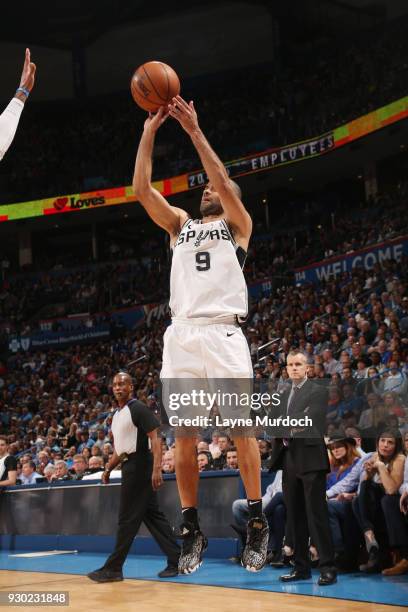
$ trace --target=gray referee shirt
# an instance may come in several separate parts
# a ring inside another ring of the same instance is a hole
[[[115,450],[118,455],[125,453],[129,454],[136,453],[140,456],[150,452],[150,441],[147,434],[159,427],[159,422],[146,405],[137,400],[133,399],[114,413],[111,427],[114,438],[114,444]]]

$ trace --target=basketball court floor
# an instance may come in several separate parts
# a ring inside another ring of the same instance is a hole
[[[319,573],[315,571],[311,580],[285,585],[278,580],[283,570],[267,568],[256,574],[249,573],[239,566],[226,560],[206,558],[202,567],[195,574],[167,579],[157,579],[157,574],[165,565],[162,557],[129,555],[124,568],[125,581],[117,583],[97,584],[86,578],[85,573],[102,566],[107,554],[69,551],[59,554],[53,551],[37,553],[18,551],[2,551],[0,555],[0,590],[20,592],[40,591],[69,592],[69,610],[99,610],[151,612],[158,611],[194,612],[200,609],[230,609],[237,606],[244,610],[260,611],[273,610],[303,611],[313,609],[328,612],[336,610],[374,612],[405,610],[408,605],[408,576],[389,578],[356,574],[340,575],[338,583],[328,587],[319,587],[316,583]],[[26,605],[25,610],[40,608]]]

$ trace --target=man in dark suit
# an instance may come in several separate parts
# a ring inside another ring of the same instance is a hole
[[[294,556],[295,566],[291,573],[281,576],[281,581],[288,582],[310,578],[311,574],[308,544],[309,534],[319,554],[319,567],[321,572],[318,585],[332,585],[337,579],[334,561],[334,551],[331,536],[326,498],[326,475],[329,470],[328,456],[324,440],[325,419],[327,404],[327,391],[322,385],[307,379],[307,357],[303,352],[295,349],[289,352],[287,359],[287,370],[292,384],[282,395],[277,416],[296,418],[310,417],[313,424],[307,427],[287,428],[282,432],[283,437],[275,439],[271,457],[271,470],[283,469],[283,491],[287,513],[287,520],[293,536],[295,552]]]

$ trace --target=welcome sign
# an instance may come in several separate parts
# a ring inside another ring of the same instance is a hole
[[[386,260],[395,259],[398,263],[404,255],[408,256],[408,236],[403,236],[393,240],[380,243],[343,255],[320,261],[311,265],[295,269],[295,282],[299,284],[314,283],[331,280],[340,274],[351,271],[354,267],[359,267],[367,270],[372,268],[376,263],[380,264]]]

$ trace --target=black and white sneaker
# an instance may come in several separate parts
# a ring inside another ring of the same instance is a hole
[[[180,536],[183,540],[181,553],[178,565],[178,570],[180,574],[189,574],[194,572],[202,565],[202,554],[206,549],[208,544],[208,540],[202,533],[193,523],[185,522],[180,526]]]
[[[269,527],[265,515],[261,515],[263,516],[250,519],[247,526],[247,536],[246,545],[242,554],[241,565],[249,571],[254,572],[260,571],[265,565],[267,557],[267,551],[269,535]]]

